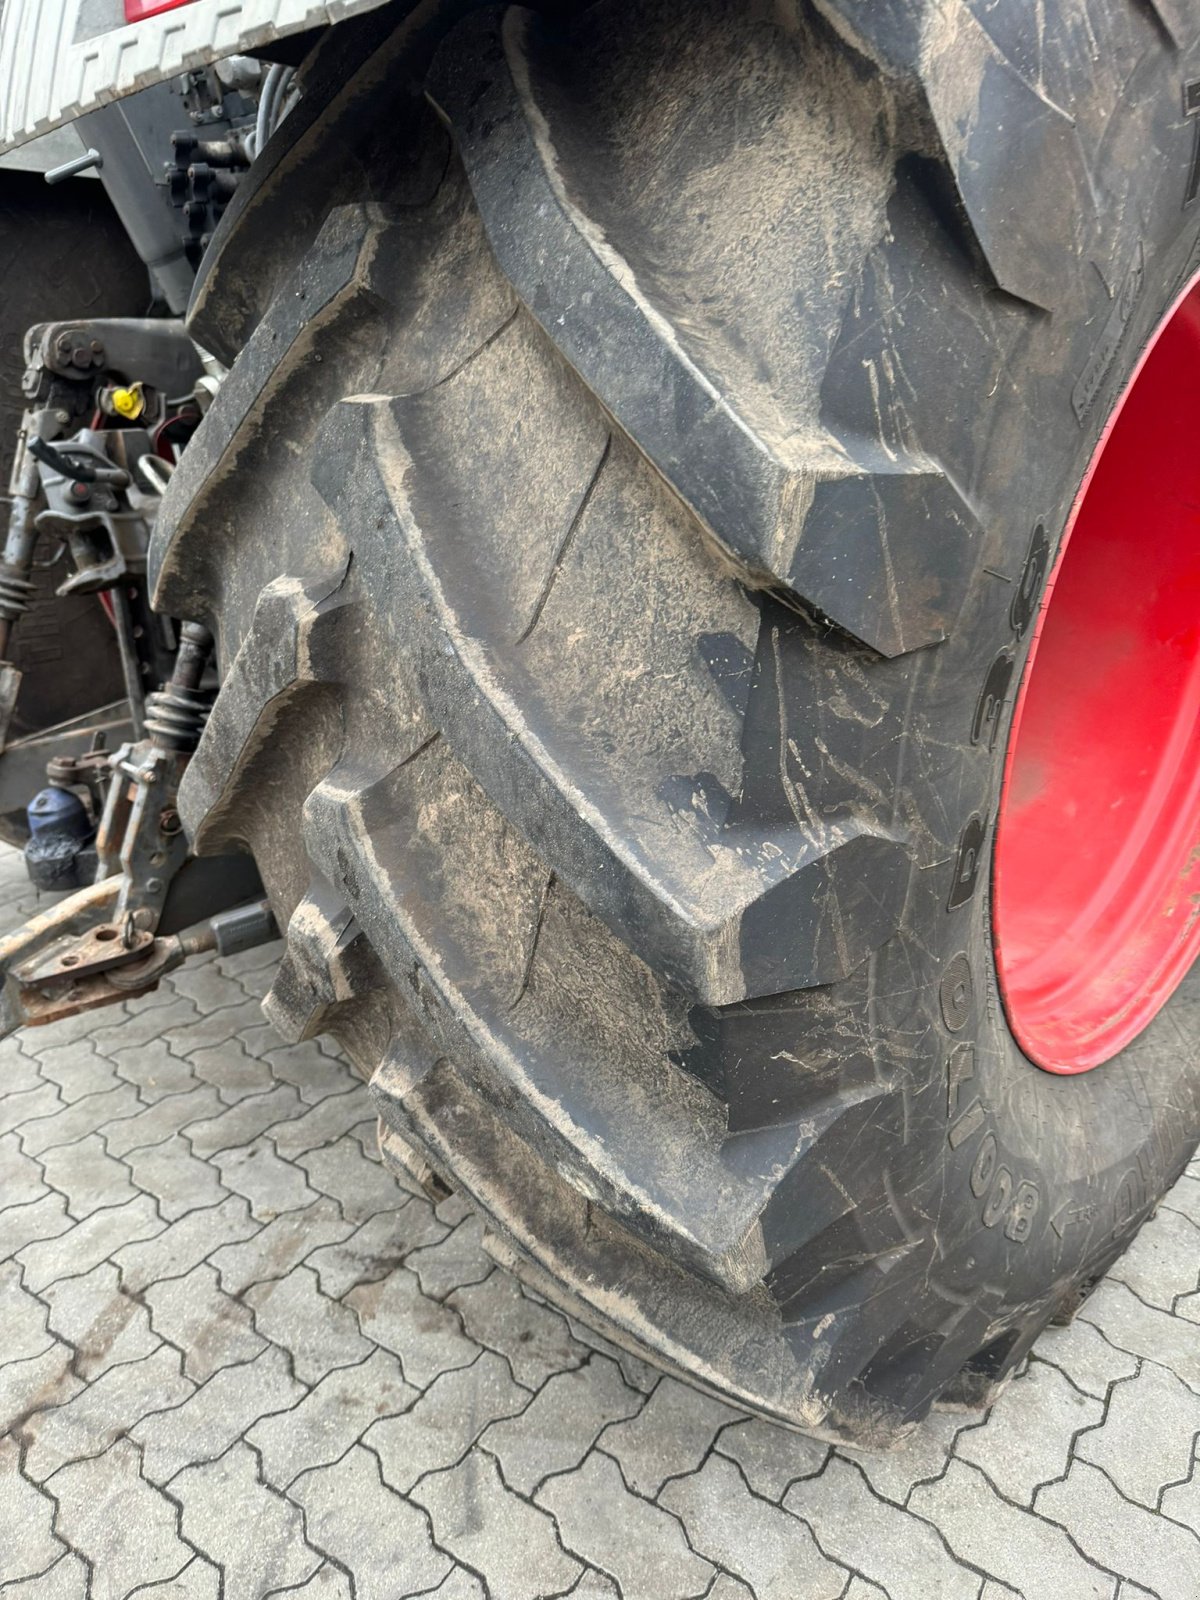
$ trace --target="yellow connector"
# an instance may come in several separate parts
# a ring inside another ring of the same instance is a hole
[[[142,383],[139,381],[127,388],[117,387],[111,392],[110,400],[113,411],[127,420],[137,420],[145,411],[145,401]]]

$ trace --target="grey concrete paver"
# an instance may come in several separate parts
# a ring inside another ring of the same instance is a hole
[[[831,1600],[842,1593],[848,1579],[847,1569],[834,1563],[820,1550],[811,1533],[785,1511],[750,1494],[736,1464],[714,1454],[700,1470],[669,1482],[658,1501],[680,1517],[693,1547],[735,1574],[762,1600],[786,1600],[797,1591],[818,1600]]]
[[[181,1403],[194,1388],[179,1370],[180,1356],[163,1345],[142,1361],[113,1366],[60,1405],[34,1413],[17,1431],[26,1445],[23,1472],[39,1483],[68,1463],[102,1453],[149,1413]]]
[[[242,1298],[253,1312],[256,1330],[290,1353],[294,1372],[303,1383],[314,1384],[335,1368],[359,1364],[371,1353],[372,1343],[360,1335],[353,1311],[320,1293],[316,1272],[301,1264],[284,1277],[251,1286]]]
[[[493,1458],[484,1453],[471,1452],[456,1467],[425,1477],[412,1493],[412,1499],[428,1510],[437,1542],[470,1569],[483,1575],[491,1600],[538,1600],[567,1591],[580,1571],[579,1563],[562,1549],[552,1517],[504,1488]],[[655,1600],[668,1600],[662,1593]]]
[[[1029,1367],[986,1417],[935,1413],[888,1455],[855,1454],[779,1429],[700,1396],[557,1311],[496,1267],[482,1249],[480,1224],[460,1195],[437,1204],[378,1162],[372,1099],[328,1040],[285,1047],[256,1004],[270,984],[277,947],[181,968],[159,992],[0,1044],[0,1576],[8,1600],[223,1600],[294,1593],[306,1600],[524,1600],[568,1593],[581,1600],[704,1594],[707,1600],[1041,1600],[1200,1600],[1200,1161],[1069,1326],[1045,1331]],[[0,848],[0,922],[19,920],[20,864]]]
[[[181,1534],[195,1548],[205,1553],[225,1574],[225,1595],[243,1600],[258,1600],[274,1589],[296,1587],[319,1568],[322,1557],[305,1542],[302,1510],[258,1481],[256,1456],[249,1446],[238,1442],[217,1460],[183,1470],[172,1484],[172,1494],[181,1503]]]
[[[1085,1450],[1093,1435],[1082,1432],[1100,1425],[1105,1412],[1100,1401],[1082,1395],[1056,1367],[1035,1361],[1026,1373],[1012,1380],[1005,1406],[995,1408],[982,1426],[964,1428],[958,1436],[955,1454],[981,1468],[1002,1495],[1025,1506],[1030,1505],[1037,1487],[1064,1475],[1073,1447]],[[1119,1397],[1126,1386],[1119,1384],[1114,1394]]]
[[[617,1366],[606,1358],[596,1354],[584,1367],[551,1377],[531,1402],[524,1403],[516,1416],[492,1423],[482,1437],[482,1447],[497,1458],[506,1485],[529,1497],[547,1476],[571,1471],[581,1463],[606,1425],[634,1416],[643,1404],[643,1396],[626,1385]]]
[[[626,1600],[688,1600],[706,1593],[716,1573],[711,1564],[690,1547],[678,1519],[629,1491],[614,1460],[595,1450],[578,1469],[549,1479],[536,1494],[537,1503],[552,1512],[565,1548],[613,1578]],[[814,1600],[833,1600],[844,1583],[844,1577],[823,1596],[814,1591]]]
[[[405,1411],[419,1396],[419,1392],[404,1382],[397,1358],[378,1348],[358,1367],[340,1368],[325,1375],[293,1409],[260,1419],[250,1429],[245,1438],[259,1451],[265,1480],[282,1490],[303,1472],[335,1463],[378,1420]]]
[[[47,1569],[38,1575],[6,1584],[3,1592],[6,1600],[87,1600],[88,1586],[88,1570],[81,1558],[72,1552],[65,1552]]]
[[[217,1460],[258,1418],[293,1407],[305,1395],[305,1388],[292,1377],[285,1355],[270,1347],[250,1362],[222,1369],[167,1411],[161,1408],[131,1429],[131,1437],[142,1447],[144,1476],[156,1484],[166,1484],[187,1466]]]
[[[601,1436],[600,1447],[619,1462],[625,1479],[635,1492],[653,1499],[668,1478],[696,1471],[707,1454],[720,1430],[727,1424],[739,1420],[741,1414],[719,1402],[699,1394],[673,1378],[664,1376],[637,1415],[629,1420],[612,1423]]]
[[[55,1502],[19,1471],[19,1442],[9,1437],[0,1440],[0,1530],[0,1586],[39,1574],[56,1562],[66,1547],[53,1533]]]
[[[493,1421],[521,1413],[529,1402],[529,1394],[513,1382],[506,1363],[492,1352],[484,1352],[469,1366],[441,1374],[399,1414],[378,1420],[364,1436],[364,1443],[379,1456],[384,1480],[401,1493],[408,1493],[425,1474],[453,1466]]]
[[[1026,1600],[1115,1600],[1116,1580],[1084,1559],[1063,1531],[1013,1505],[998,1495],[979,1469],[963,1461],[952,1461],[942,1479],[915,1488],[908,1507],[938,1528],[956,1555],[1012,1588]]]
[[[152,1332],[147,1308],[122,1290],[116,1266],[106,1260],[82,1276],[63,1278],[40,1292],[48,1308],[48,1327],[75,1351],[75,1370],[88,1383],[112,1366],[146,1357],[160,1345],[160,1339]]]
[[[111,1257],[124,1246],[149,1239],[163,1231],[164,1225],[150,1196],[139,1195],[119,1207],[102,1209],[76,1224],[69,1231],[27,1246],[17,1254],[26,1286],[36,1292],[63,1277],[81,1275]]]
[[[480,1344],[506,1357],[516,1381],[534,1390],[556,1372],[581,1365],[589,1352],[573,1338],[564,1317],[525,1295],[510,1275],[496,1268],[486,1280],[456,1291],[444,1302],[460,1315],[467,1334]]]
[[[426,1518],[411,1504],[396,1494],[381,1480],[377,1459],[368,1451],[355,1444],[336,1464],[305,1473],[292,1489],[290,1497],[304,1510],[309,1541],[355,1573],[356,1600],[390,1600],[397,1595],[421,1594],[438,1585],[453,1565],[446,1554],[434,1548]]]
[[[194,1552],[176,1536],[176,1507],[142,1478],[137,1448],[126,1439],[118,1439],[105,1454],[61,1468],[48,1485],[58,1504],[57,1525],[61,1535],[92,1567],[92,1600],[121,1600],[142,1585],[159,1585],[179,1575],[190,1563]]]
[[[1125,1497],[1151,1509],[1157,1508],[1164,1485],[1183,1481],[1190,1472],[1200,1428],[1200,1397],[1165,1369],[1147,1361],[1137,1376],[1114,1387],[1103,1426],[1080,1437],[1074,1455],[1101,1468]]]
[[[848,1462],[835,1456],[817,1478],[794,1484],[785,1497],[783,1505],[812,1531],[825,1555],[884,1588],[892,1600],[978,1600],[980,1579],[972,1570],[953,1559],[936,1527],[873,1495],[861,1473]]]
[[[1064,1481],[1039,1490],[1034,1509],[1045,1518],[1060,1523],[1083,1553],[1096,1563],[1149,1589],[1164,1600],[1197,1600],[1200,1595],[1200,1537],[1188,1528],[1139,1506],[1124,1497],[1102,1471],[1086,1462],[1074,1461]]]
[[[83,1220],[99,1209],[121,1205],[138,1198],[143,1191],[132,1182],[129,1169],[109,1153],[99,1133],[92,1133],[69,1144],[57,1146],[42,1153],[39,1158],[46,1181],[52,1188],[66,1197],[69,1213],[77,1220]]]
[[[251,1360],[265,1348],[268,1341],[255,1331],[252,1315],[248,1307],[220,1290],[216,1270],[204,1262],[185,1275],[149,1285],[142,1294],[154,1330],[184,1352],[184,1375],[201,1384],[219,1369]]]

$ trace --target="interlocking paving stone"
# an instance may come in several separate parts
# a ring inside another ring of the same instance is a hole
[[[6,1584],[3,1592],[6,1600],[86,1600],[88,1588],[88,1570],[81,1559],[72,1552],[66,1552],[46,1571],[36,1576]]]
[[[360,1283],[375,1282],[387,1275],[416,1243],[440,1236],[443,1228],[427,1205],[411,1199],[399,1210],[378,1213],[343,1240],[318,1248],[305,1258],[306,1264],[317,1272],[322,1292],[339,1300]]]
[[[48,1326],[46,1305],[22,1288],[20,1270],[15,1263],[0,1264],[0,1305],[3,1309],[3,1327],[1,1361],[16,1362],[40,1355],[53,1345],[54,1337]]]
[[[1100,1402],[1082,1395],[1055,1367],[1034,1362],[1027,1373],[1011,1381],[1004,1406],[995,1408],[983,1426],[967,1428],[960,1433],[955,1454],[981,1468],[1002,1495],[1025,1506],[1030,1505],[1037,1487],[1065,1474],[1073,1441],[1081,1430],[1099,1425],[1105,1412]],[[1120,1395],[1125,1385],[1118,1385],[1114,1395]],[[1085,1448],[1092,1435],[1085,1435],[1082,1442]]]
[[[231,1196],[218,1205],[186,1213],[146,1241],[127,1245],[116,1251],[113,1259],[121,1271],[124,1288],[135,1294],[153,1283],[183,1275],[222,1247],[230,1247],[257,1234],[261,1226],[250,1217],[246,1201],[240,1196]]]
[[[73,1353],[67,1345],[56,1341],[42,1355],[0,1363],[0,1438],[14,1430],[20,1421],[33,1413],[63,1404],[83,1388],[83,1382],[72,1371]]]
[[[82,1276],[61,1279],[40,1292],[48,1307],[48,1324],[52,1331],[75,1349],[75,1367],[80,1376],[89,1382],[112,1366],[149,1356],[162,1342],[152,1333],[147,1308],[121,1290],[118,1271],[111,1262],[103,1262]]]
[[[485,1253],[482,1246],[484,1227],[481,1218],[469,1217],[461,1222],[441,1241],[414,1251],[406,1260],[407,1267],[416,1274],[423,1294],[432,1299],[442,1300],[455,1290],[481,1283],[494,1269],[495,1264]]]
[[[124,1161],[137,1187],[154,1198],[160,1214],[169,1222],[175,1221],[192,1211],[219,1204],[229,1194],[221,1182],[220,1173],[210,1164],[195,1158],[182,1135],[174,1135],[155,1145],[139,1147],[125,1156]]]
[[[165,1226],[149,1196],[139,1195],[124,1205],[99,1211],[72,1227],[69,1231],[27,1246],[16,1255],[22,1267],[26,1286],[36,1292],[62,1277],[81,1275],[108,1258],[121,1247],[149,1239],[162,1232]]]
[[[24,1128],[26,1124],[49,1117],[62,1108],[63,1104],[54,1085],[47,1083],[9,1094],[0,1099],[0,1134]]]
[[[712,1566],[689,1547],[677,1518],[629,1492],[613,1459],[593,1451],[578,1470],[550,1479],[538,1491],[537,1503],[552,1512],[565,1548],[613,1578],[626,1600],[687,1600],[705,1594],[715,1574]],[[844,1584],[844,1578],[829,1594],[835,1596]]]
[[[183,1277],[149,1285],[143,1292],[153,1329],[184,1352],[184,1375],[201,1384],[223,1367],[250,1361],[266,1347],[267,1341],[255,1331],[249,1307],[225,1294],[220,1288],[215,1269],[203,1262]]]
[[[1107,1279],[1090,1296],[1079,1315],[1102,1329],[1106,1339],[1132,1354],[1139,1355],[1166,1367],[1196,1392],[1200,1394],[1200,1342],[1189,1322],[1172,1316],[1139,1300],[1126,1285]]]
[[[181,1093],[168,1095],[154,1102],[137,1115],[105,1129],[105,1142],[111,1154],[123,1158],[137,1148],[156,1145],[187,1128],[193,1123],[210,1117],[222,1106],[215,1091],[207,1085],[198,1085]]]
[[[518,1415],[493,1423],[482,1437],[482,1446],[497,1458],[506,1485],[529,1497],[545,1477],[571,1470],[582,1462],[606,1424],[633,1416],[643,1403],[642,1396],[625,1384],[617,1365],[598,1354],[583,1368],[553,1376]]]
[[[233,1040],[247,1027],[263,1027],[264,1019],[260,1003],[251,997],[245,997],[235,1005],[202,1015],[197,1014],[197,1020],[190,1020],[183,1016],[161,1027],[160,1035],[174,1053],[187,1058],[197,1050],[223,1044]],[[280,1043],[278,1035],[274,1035],[275,1046]]]
[[[259,1138],[246,1145],[218,1152],[213,1158],[225,1187],[244,1196],[250,1204],[252,1214],[257,1220],[268,1221],[285,1212],[299,1209],[316,1201],[320,1196],[307,1184],[303,1171],[291,1163],[281,1159],[269,1141]]]
[[[610,1425],[601,1436],[600,1447],[619,1461],[625,1479],[635,1492],[653,1499],[668,1478],[695,1470],[707,1454],[721,1428],[738,1419],[740,1414],[719,1402],[699,1394],[670,1377],[663,1377],[638,1415],[629,1420]]]
[[[161,1408],[131,1429],[131,1437],[143,1447],[143,1472],[153,1483],[166,1484],[188,1465],[216,1460],[258,1418],[293,1407],[307,1391],[290,1373],[285,1355],[271,1347],[248,1363],[221,1369],[180,1404],[167,1411]]]
[[[67,1212],[65,1197],[53,1192],[48,1192],[38,1199],[10,1206],[0,1211],[0,1261],[7,1260],[33,1242],[55,1237],[72,1228],[75,1224]]]
[[[363,1334],[399,1356],[406,1380],[420,1388],[425,1389],[439,1374],[470,1365],[479,1355],[479,1347],[463,1336],[458,1319],[450,1310],[422,1298],[415,1276],[400,1266],[379,1282],[361,1284],[345,1297],[345,1304],[355,1309]]]
[[[1026,1600],[1114,1600],[1116,1581],[1083,1559],[1062,1531],[1001,1499],[976,1466],[953,1460],[941,1480],[917,1487],[909,1503],[911,1510],[935,1523],[952,1550],[965,1562],[969,1562],[1014,1588]]]
[[[233,1104],[244,1098],[263,1094],[271,1088],[273,1080],[269,1065],[246,1051],[238,1038],[215,1045],[191,1051],[187,1059],[196,1078],[216,1089],[224,1103]]]
[[[370,1452],[356,1445],[336,1464],[306,1473],[292,1488],[291,1497],[305,1510],[309,1541],[354,1571],[356,1600],[393,1600],[393,1596],[419,1594],[437,1586],[452,1568],[447,1556],[434,1548],[425,1516],[381,1482],[378,1462]]]
[[[1114,1382],[1132,1375],[1139,1369],[1137,1357],[1111,1343],[1098,1326],[1077,1317],[1069,1326],[1046,1328],[1035,1347],[1036,1359],[1054,1364],[1084,1393],[1103,1399]]]
[[[19,1472],[19,1445],[12,1437],[0,1439],[0,1585],[41,1573],[62,1555],[65,1546],[53,1534],[55,1506],[52,1500]]]
[[[239,1596],[477,1600],[570,1593],[578,1600],[666,1599],[707,1570],[706,1600],[812,1599],[831,1590],[843,1600],[1034,1600],[1097,1593],[1111,1600],[1200,1600],[1200,1470],[1194,1458],[1200,1390],[1200,1159],[1165,1198],[1158,1215],[1069,1327],[1049,1329],[989,1417],[935,1413],[890,1454],[844,1452],[713,1405],[559,1312],[490,1264],[469,1204],[456,1194],[438,1204],[379,1165],[373,1102],[327,1039],[286,1048],[258,1010],[279,946],[181,968],[158,992],[0,1044],[0,1438],[0,1562],[8,1556],[4,1511],[16,1495],[34,1510],[36,1572],[4,1582],[4,1600],[238,1600]],[[20,861],[0,849],[0,926],[21,920]],[[556,1491],[569,1506],[580,1548],[568,1552],[536,1497]],[[584,1555],[603,1549],[623,1588]],[[661,1559],[672,1538],[682,1564]]]
[[[1169,1312],[1178,1295],[1195,1291],[1200,1285],[1200,1227],[1178,1211],[1163,1208],[1148,1222],[1110,1270],[1110,1277],[1125,1284],[1144,1302]]]
[[[1156,1515],[1124,1498],[1099,1469],[1083,1461],[1074,1461],[1065,1480],[1039,1490],[1034,1510],[1065,1528],[1076,1545],[1095,1563],[1146,1587],[1166,1600],[1196,1600],[1200,1593],[1200,1540],[1194,1532],[1164,1517]]]
[[[14,1131],[0,1137],[0,1196],[5,1207],[21,1205],[39,1198],[48,1191],[43,1177],[41,1165],[22,1151],[18,1134]]]
[[[296,1117],[269,1130],[270,1137],[280,1155],[288,1159],[294,1159],[347,1133],[365,1118],[373,1115],[373,1108],[365,1084],[353,1088],[345,1093],[330,1097]]]
[[[189,1124],[185,1135],[194,1153],[202,1158],[251,1142],[265,1131],[299,1114],[304,1104],[290,1085],[276,1085],[265,1093],[245,1097],[213,1118]]]
[[[1164,1515],[1186,1526],[1200,1536],[1200,1441],[1197,1442],[1198,1455],[1194,1458],[1191,1476],[1185,1481],[1168,1488],[1162,1496],[1161,1510]]]
[[[833,1447],[810,1437],[785,1431],[761,1420],[752,1418],[727,1425],[718,1435],[715,1446],[717,1452],[738,1463],[752,1491],[763,1498],[779,1503],[793,1481],[815,1476],[823,1467]]]
[[[429,1511],[436,1541],[465,1565],[484,1577],[491,1600],[540,1600],[568,1589],[579,1572],[579,1564],[561,1549],[552,1517],[505,1489],[492,1457],[473,1451],[456,1467],[425,1477],[410,1496]],[[654,1600],[668,1600],[668,1593],[660,1593]]]
[[[284,1277],[311,1251],[324,1244],[345,1238],[352,1226],[344,1221],[333,1202],[322,1199],[302,1210],[281,1215],[264,1226],[245,1242],[225,1245],[213,1252],[212,1263],[218,1270],[223,1288],[229,1293],[240,1294],[253,1284]],[[247,1202],[239,1198],[237,1203],[244,1208]]]
[[[41,1154],[40,1159],[46,1181],[67,1199],[69,1213],[77,1220],[82,1220],[102,1208],[121,1205],[138,1198],[141,1190],[132,1183],[129,1169],[108,1152],[100,1134],[93,1133],[70,1144],[54,1147]]]
[[[184,1538],[223,1569],[228,1600],[258,1600],[274,1590],[295,1588],[321,1566],[321,1556],[305,1543],[301,1509],[258,1481],[255,1453],[246,1444],[236,1443],[217,1461],[187,1468],[172,1482],[171,1493],[181,1504],[181,1531]]]
[[[1162,1209],[1175,1211],[1189,1218],[1196,1225],[1200,1226],[1200,1178],[1185,1173],[1164,1199]]]
[[[323,1377],[294,1409],[258,1421],[245,1436],[260,1453],[265,1480],[282,1489],[302,1472],[337,1461],[377,1419],[403,1411],[417,1399],[420,1392],[404,1382],[397,1359],[378,1348],[359,1366],[336,1370]]]
[[[61,1536],[92,1565],[91,1600],[123,1600],[142,1584],[159,1584],[180,1574],[192,1559],[193,1551],[176,1536],[176,1507],[140,1476],[138,1450],[127,1440],[118,1440],[101,1456],[64,1467],[53,1475],[49,1487],[59,1505],[57,1525]]]
[[[0,1042],[0,1081],[4,1082],[8,1093],[15,1094],[35,1089],[47,1080],[54,1081],[49,1074],[43,1071],[41,1062],[34,1056],[27,1054],[22,1050],[19,1038],[11,1037]]]
[[[346,1573],[328,1563],[323,1565],[305,1582],[297,1587],[284,1590],[271,1590],[271,1596],[287,1596],[287,1600],[354,1600],[349,1578]]]
[[[497,1269],[483,1282],[454,1292],[445,1302],[461,1315],[466,1332],[472,1339],[506,1357],[517,1382],[534,1390],[556,1372],[583,1364],[588,1350],[573,1339],[564,1317],[525,1296],[510,1275]]]
[[[202,958],[189,962],[168,976],[166,984],[178,995],[192,1002],[203,1015],[244,1003],[244,996],[238,985],[230,983],[213,958]]]
[[[882,1452],[845,1451],[845,1455],[854,1461],[875,1494],[900,1506],[906,1505],[915,1485],[935,1479],[945,1470],[946,1462],[962,1429],[973,1425],[977,1419],[956,1414],[934,1413],[896,1449]]]
[[[345,1061],[330,1056],[321,1050],[315,1040],[306,1042],[284,1049],[276,1048],[266,1053],[263,1059],[275,1079],[292,1085],[307,1103],[314,1104],[331,1095],[337,1095],[360,1084],[362,1080]]]
[[[513,1383],[506,1362],[486,1350],[470,1366],[441,1374],[402,1414],[377,1421],[364,1436],[364,1443],[379,1455],[384,1480],[400,1493],[408,1493],[424,1474],[453,1466],[494,1419],[516,1415],[529,1403],[529,1393]]]
[[[188,1062],[172,1054],[161,1040],[152,1040],[148,1043],[128,1048],[109,1048],[108,1057],[119,1077],[136,1086],[143,1101],[151,1105],[168,1096],[185,1093],[199,1086]]]
[[[251,1287],[242,1298],[254,1314],[256,1330],[290,1353],[297,1378],[311,1385],[334,1369],[361,1363],[371,1351],[371,1343],[360,1335],[353,1311],[320,1293],[316,1272],[301,1264],[283,1279],[271,1280]]]
[[[381,1211],[394,1211],[411,1198],[399,1186],[392,1174],[377,1161],[368,1160],[357,1140],[347,1135],[331,1144],[300,1155],[297,1163],[306,1171],[310,1185],[338,1202],[347,1220],[360,1224]]]
[[[875,1496],[855,1467],[835,1455],[818,1477],[791,1486],[783,1505],[814,1532],[824,1554],[881,1586],[893,1600],[978,1600],[980,1578],[952,1558],[937,1531],[926,1522]]]
[[[58,1407],[38,1412],[24,1423],[19,1431],[27,1443],[24,1471],[39,1483],[67,1463],[102,1453],[117,1438],[130,1431],[147,1413],[178,1404],[190,1394],[194,1386],[181,1375],[179,1354],[162,1345],[145,1360],[112,1367]]]
[[[71,1104],[89,1095],[116,1087],[118,1080],[114,1065],[111,1060],[99,1054],[90,1040],[80,1040],[40,1051],[37,1064],[42,1078],[55,1085],[64,1104]]]
[[[762,1600],[788,1600],[798,1592],[814,1600],[832,1600],[842,1593],[849,1574],[822,1554],[810,1532],[785,1511],[750,1494],[735,1464],[714,1454],[697,1473],[670,1482],[659,1497],[660,1504],[675,1512],[684,1524],[693,1547],[742,1578]]]
[[[117,1008],[102,1014],[106,1020],[98,1023],[96,1017],[92,1016],[89,1032],[95,1047],[106,1056],[112,1050],[133,1049],[165,1038],[169,1044],[169,1030],[173,1027],[197,1028],[201,1021],[200,1013],[189,1001],[176,999],[167,1004],[142,1002],[126,1005],[124,1019]]]
[[[24,1121],[19,1130],[22,1147],[26,1153],[35,1157],[58,1146],[72,1144],[94,1130],[132,1117],[142,1109],[135,1089],[126,1083],[121,1083],[96,1093],[86,1095],[52,1114]]]
[[[1126,1497],[1155,1510],[1164,1485],[1185,1479],[1191,1469],[1197,1439],[1200,1435],[1200,1397],[1163,1368],[1147,1361],[1137,1376],[1114,1387],[1103,1426],[1081,1437],[1074,1455],[1100,1467]]]
[[[173,1578],[160,1583],[145,1585],[136,1591],[137,1600],[219,1600],[221,1581],[221,1575],[218,1569],[199,1556],[195,1556],[183,1570]]]

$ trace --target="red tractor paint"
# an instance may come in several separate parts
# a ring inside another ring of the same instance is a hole
[[[1106,427],[1076,499],[1033,637],[1012,725],[993,862],[993,930],[999,978],[1010,1025],[1024,1052],[1039,1066],[1061,1075],[1085,1072],[1112,1058],[1151,1022],[1200,953],[1200,277],[1196,278],[1157,330]]]

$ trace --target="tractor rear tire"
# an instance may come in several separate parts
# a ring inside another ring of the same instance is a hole
[[[191,327],[234,367],[171,482],[151,553],[158,608],[215,628],[223,683],[180,800],[197,851],[252,850],[287,936],[267,1013],[291,1040],[331,1030],[373,1082],[386,1156],[423,1180],[462,1188],[496,1228],[497,1251],[546,1295],[732,1403],[829,1437],[880,1446],[940,1403],[986,1404],[1046,1326],[1105,1272],[1185,1165],[1200,1133],[1196,970],[1113,1060],[1073,1077],[1039,1069],[1017,1045],[997,982],[989,867],[1014,704],[1044,588],[1091,457],[1142,350],[1200,268],[1196,151],[1200,17],[1174,0],[938,5],[611,0],[551,13],[430,1],[331,32],[303,69],[304,94],[231,204],[200,274]]]

